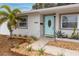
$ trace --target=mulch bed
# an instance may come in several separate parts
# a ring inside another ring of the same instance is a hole
[[[70,42],[57,40],[55,41],[50,41],[46,44],[49,45],[59,47],[69,49],[79,51],[79,43],[74,42]]]
[[[29,56],[52,56],[52,55],[44,52],[44,54],[43,55],[39,55],[39,52],[36,50],[27,51],[25,48],[17,48],[19,49],[15,48],[12,48],[11,51],[22,55]]]
[[[27,43],[27,41],[23,39],[19,39],[15,38],[11,39],[7,39],[10,38],[8,36],[0,35],[0,56],[23,56],[20,54],[11,52],[10,49],[18,44],[21,44],[25,42]]]
[[[17,47],[11,48],[11,51],[15,53],[16,53],[27,56],[40,56],[39,54],[40,53],[36,50],[33,50],[33,49],[30,51],[28,51],[26,46],[29,44],[26,43],[22,43],[24,44],[20,44],[18,48]],[[52,55],[44,52],[44,54],[42,55],[41,56],[48,56],[52,56]]]

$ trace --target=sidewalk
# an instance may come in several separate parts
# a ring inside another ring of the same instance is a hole
[[[48,39],[41,39],[29,45],[30,47],[31,45],[34,50],[38,50],[40,48],[44,48],[45,46],[49,41]]]

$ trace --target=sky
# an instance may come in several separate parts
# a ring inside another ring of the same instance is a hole
[[[31,3],[0,3],[0,7],[2,5],[8,5],[12,8],[10,9],[18,8],[23,11],[31,10],[32,9],[32,5],[34,4]]]

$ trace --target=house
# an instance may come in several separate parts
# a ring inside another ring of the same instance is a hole
[[[17,27],[13,32],[13,34],[30,35],[32,35],[38,37],[50,36],[50,35],[54,36],[57,31],[60,31],[66,33],[64,34],[72,35],[70,34],[74,31],[73,30],[74,25],[76,27],[78,32],[79,32],[79,4],[72,4],[70,5],[60,6],[48,8],[41,9],[35,10],[26,11],[21,14],[20,17],[22,17],[23,20],[19,22],[18,21]]]

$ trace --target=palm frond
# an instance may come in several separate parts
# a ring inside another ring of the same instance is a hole
[[[19,16],[17,16],[15,17],[17,21],[19,21],[23,19]]]
[[[5,16],[4,18],[0,18],[0,25],[1,25],[8,20],[7,19]]]
[[[18,8],[15,9],[11,12],[14,14],[21,13],[21,9],[20,11]]]
[[[7,5],[2,5],[0,8],[4,8],[6,10],[10,13],[11,11],[10,7]]]
[[[9,14],[5,11],[0,11],[0,15],[8,16],[7,15]]]
[[[9,21],[13,21],[15,18],[15,17],[11,12],[8,16]]]

